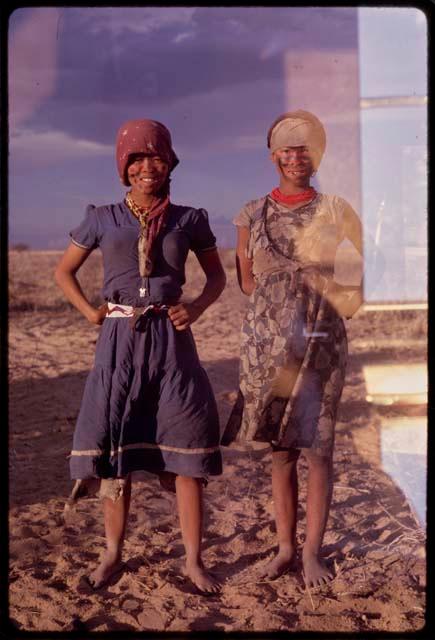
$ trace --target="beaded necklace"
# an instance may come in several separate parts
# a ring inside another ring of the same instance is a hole
[[[280,188],[278,187],[273,189],[270,195],[275,201],[288,205],[292,205],[312,200],[317,194],[316,190],[312,186],[302,192],[295,194],[288,195],[281,192]]]
[[[131,192],[128,192],[126,196],[125,201],[127,205],[133,214],[141,221],[142,219],[146,221],[150,211],[152,205],[147,208],[141,207],[135,203],[131,195]]]
[[[146,277],[147,271],[146,267],[148,266],[148,272],[152,265],[149,256],[148,237],[149,217],[150,209],[143,209],[136,204],[132,198],[131,192],[128,192],[125,199],[125,202],[135,217],[139,220],[141,228],[138,244],[139,268],[141,279],[141,285],[139,289],[139,293],[140,297],[144,297],[147,291],[146,284]]]

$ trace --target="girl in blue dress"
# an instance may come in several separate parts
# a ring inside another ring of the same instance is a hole
[[[182,536],[186,553],[185,574],[200,591],[209,593],[219,590],[219,583],[204,567],[201,557],[201,544],[203,519],[202,490],[208,476],[222,474],[217,407],[207,375],[200,364],[190,326],[220,295],[225,285],[225,276],[205,210],[173,204],[168,197],[171,172],[179,162],[173,149],[169,131],[161,123],[150,120],[134,120],[125,123],[118,132],[116,147],[117,165],[121,182],[130,189],[122,202],[96,207],[89,205],[84,221],[70,233],[71,241],[56,269],[55,278],[67,298],[91,323],[102,325],[96,348],[94,367],[89,373],[75,430],[70,462],[71,477],[84,484],[96,478],[101,480],[100,493],[103,503],[107,548],[100,564],[88,580],[95,589],[103,585],[122,567],[121,555],[129,508],[132,471],[143,470],[158,474],[163,485],[175,487]],[[105,303],[97,309],[91,305],[81,289],[75,274],[96,247],[101,249],[104,268],[103,296]],[[201,294],[193,302],[181,302],[182,287],[185,282],[185,263],[190,249],[194,252],[206,276],[206,283]]]

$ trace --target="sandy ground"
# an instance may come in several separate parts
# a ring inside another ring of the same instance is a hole
[[[409,312],[383,314],[359,312],[348,324],[351,357],[337,427],[333,503],[324,545],[325,556],[337,574],[333,582],[319,590],[305,590],[299,569],[274,581],[256,581],[255,572],[274,552],[275,536],[270,485],[270,450],[266,447],[248,451],[224,449],[224,475],[210,481],[205,493],[207,517],[203,560],[224,582],[221,595],[206,598],[196,594],[180,573],[183,554],[174,496],[161,490],[156,477],[143,473],[136,478],[125,548],[126,570],[103,589],[93,593],[82,578],[94,567],[104,547],[104,533],[99,500],[87,497],[64,519],[62,510],[71,485],[68,475],[68,455],[87,371],[92,365],[94,346],[99,332],[66,305],[52,283],[52,269],[58,257],[54,253],[22,252],[10,256],[11,300],[9,347],[10,375],[10,620],[18,629],[29,631],[115,631],[119,630],[212,631],[313,631],[317,632],[412,631],[423,628],[426,609],[425,536],[402,493],[380,466],[379,424],[382,414],[425,412],[425,408],[377,409],[365,401],[366,392],[362,368],[366,363],[425,361],[425,316]],[[229,283],[222,297],[192,327],[201,358],[213,384],[223,427],[236,395],[239,333],[244,300],[237,287],[232,252],[222,252]],[[97,255],[83,268],[83,284],[92,298],[102,268]],[[305,463],[301,459],[298,543],[303,544],[305,520]],[[186,294],[192,295],[201,288],[201,278],[193,258],[188,265],[188,277],[195,282]]]

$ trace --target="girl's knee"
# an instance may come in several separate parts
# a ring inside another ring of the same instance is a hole
[[[206,478],[198,477],[185,476],[181,475],[173,474],[174,478],[175,485],[188,486],[195,486],[204,487],[208,484]]]
[[[108,498],[114,502],[116,502],[123,497],[126,497],[131,487],[131,476],[129,475],[124,478],[112,478],[102,479],[100,485],[99,495],[100,499],[104,499]]]
[[[272,445],[272,465],[276,468],[287,466],[296,463],[298,459],[300,454],[300,450],[293,448],[288,448],[280,447]]]
[[[320,469],[325,469],[332,470],[332,454],[321,454],[307,449],[304,453],[309,469],[311,468]]]

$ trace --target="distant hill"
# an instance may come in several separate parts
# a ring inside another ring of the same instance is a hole
[[[236,244],[236,228],[232,222],[222,217],[219,217],[214,219],[211,218],[210,221],[211,227],[213,232],[216,237],[218,247],[225,248],[235,248]]]

